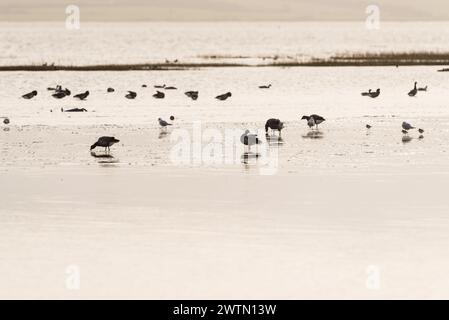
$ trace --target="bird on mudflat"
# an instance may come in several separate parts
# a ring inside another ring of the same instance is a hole
[[[241,143],[248,147],[248,152],[251,148],[251,146],[260,144],[261,142],[257,135],[255,134],[250,134],[250,132],[251,131],[247,130],[245,132],[240,138]]]
[[[164,99],[165,97],[165,93],[161,92],[162,91],[157,91],[157,93],[153,95],[154,98],[159,99]]]
[[[30,100],[29,99],[35,98],[33,97],[37,96],[38,92],[34,90],[34,91],[31,92],[23,95],[22,98]]]
[[[157,89],[163,89],[167,86],[165,84],[163,85],[155,85],[154,88]]]
[[[177,88],[173,86],[169,86],[164,88],[166,90],[177,90]]]
[[[380,89],[378,88],[375,92],[371,92],[369,93],[369,97],[373,98],[377,98],[380,94]]]
[[[424,86],[426,87],[422,87],[418,88],[418,91],[425,92],[427,91],[428,87],[429,86]]]
[[[368,124],[366,124],[366,129],[368,129],[368,130],[372,128],[372,126]]]
[[[167,126],[171,126],[173,125],[164,120],[160,118],[158,120],[159,124],[162,128],[166,128]]]
[[[76,108],[65,110],[62,108],[61,107],[61,112],[75,113],[76,112],[89,112],[84,108]]]
[[[128,91],[128,94],[124,96],[126,97],[124,98],[131,99],[135,99],[137,97],[137,93],[132,91]]]
[[[270,89],[272,86],[272,84],[268,84],[270,85],[265,85],[259,86],[259,89]]]
[[[304,116],[300,119],[303,120],[307,120],[309,127],[317,126],[316,127],[316,129],[318,129],[318,125],[326,121],[325,118],[322,117],[318,115],[314,114],[309,116]]]
[[[185,92],[185,95],[195,101],[196,100],[197,100],[199,96],[199,92],[197,91],[187,91],[189,92]]]
[[[267,121],[265,125],[265,131],[267,135],[268,133],[268,129],[270,129],[273,131],[278,131],[279,133],[279,137],[281,134],[281,132],[284,127],[284,123],[277,119],[272,118],[268,120]]]
[[[74,98],[81,100],[85,100],[89,95],[90,93],[91,92],[87,91],[86,92],[75,95]]]
[[[414,129],[416,128],[414,127],[410,124],[406,122],[403,122],[402,125],[402,129],[406,130],[407,131]]]
[[[423,129],[419,129],[418,131],[421,135],[422,134],[425,132]]]
[[[417,82],[415,82],[414,84],[414,88],[407,94],[411,97],[415,97],[417,95],[418,91],[417,86]]]
[[[6,125],[8,125],[10,122],[9,118],[5,117],[2,118],[4,118],[3,123]]]
[[[361,95],[364,96],[369,96],[372,92],[372,91],[370,88],[368,92],[362,92]]]
[[[90,150],[92,150],[96,148],[97,147],[104,147],[106,152],[106,150],[110,151],[110,147],[115,144],[121,141],[119,140],[114,137],[110,137],[104,136],[106,137],[100,137],[97,142],[90,147]]]
[[[402,130],[402,132],[404,135],[408,135],[408,131],[406,130]]]
[[[232,95],[231,91],[230,93],[229,91],[228,93],[217,96],[216,99],[221,100],[219,101],[224,101],[231,97]]]
[[[115,89],[110,87],[107,89],[108,94],[109,93],[115,92]]]

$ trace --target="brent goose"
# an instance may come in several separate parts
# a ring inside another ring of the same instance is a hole
[[[378,89],[374,92],[370,92],[369,95],[369,97],[373,98],[377,98],[380,94],[380,89]]]
[[[144,84],[143,83],[142,88],[147,88],[147,86],[148,85]]]
[[[417,86],[417,82],[415,82],[414,87],[415,88],[411,90],[408,94],[411,98],[412,97],[416,96],[416,95],[418,92]]]
[[[170,120],[173,121],[175,120],[175,117],[174,116],[170,116]]]
[[[316,128],[317,129],[318,129],[318,125],[325,121],[327,121],[322,117],[318,115],[314,114],[310,116],[304,116],[300,119],[303,120],[307,120],[309,127],[311,127],[312,128],[315,124]]]
[[[31,92],[23,95],[22,98],[27,99],[31,99],[33,98],[38,94],[37,91],[36,92],[35,90]]]
[[[89,112],[84,108],[76,108],[65,110],[62,108],[61,107],[61,112],[67,112],[71,113],[72,112]]]
[[[368,129],[368,130],[372,128],[372,126],[368,124],[366,125],[366,129]]]
[[[167,86],[165,84],[163,85],[155,85],[154,88],[159,89],[163,89]]]
[[[90,94],[89,91],[86,91],[86,92],[79,94],[75,95],[74,98],[81,100],[85,100],[89,95]]]
[[[231,94],[233,93],[229,92],[228,93],[217,96],[216,99],[223,101],[227,100],[227,99],[233,95]]]
[[[132,91],[128,91],[128,94],[124,96],[128,99],[135,99],[137,97],[137,93]]]
[[[57,99],[61,99],[67,96],[66,92],[64,91],[59,91],[55,92],[53,95],[52,93],[52,97],[56,98]]]
[[[185,95],[193,100],[197,100],[199,95],[199,92],[197,91],[187,91],[189,92],[185,92]]]
[[[115,144],[121,141],[119,140],[118,140],[114,137],[100,137],[97,142],[90,147],[90,150],[92,150],[96,148],[97,147],[104,147],[106,152],[106,150],[110,151],[110,147]]]
[[[362,92],[361,95],[364,96],[370,96],[372,92],[372,91],[370,88],[368,92]]]
[[[426,92],[428,88],[428,86],[426,86],[424,87],[418,88],[418,91],[421,91]]]
[[[159,99],[164,99],[165,97],[165,93],[158,91],[157,92],[157,93],[153,95],[154,98]]]
[[[6,125],[8,125],[10,122],[9,118],[5,117],[4,118],[3,123]]]
[[[261,142],[258,138],[256,134],[250,134],[250,130],[246,130],[244,134],[242,135],[240,139],[241,143],[248,147],[249,149],[247,150],[250,150],[251,146],[260,144]]]
[[[403,122],[402,124],[402,128],[407,131],[414,129],[416,128],[414,127],[408,123],[407,122]]]
[[[109,93],[115,92],[115,89],[110,87],[107,89],[108,94]]]
[[[408,135],[408,131],[406,130],[402,130],[402,132],[404,135]]]
[[[159,124],[162,128],[166,128],[167,126],[171,126],[173,125],[160,118],[158,120]]]
[[[420,129],[418,130],[420,134],[424,134],[422,133],[426,132],[422,129]]]
[[[50,91],[61,91],[62,89],[63,88],[59,85],[58,84],[55,88],[51,87],[48,87],[47,90]]]
[[[164,88],[166,90],[177,90],[177,88],[173,86],[169,86]]]
[[[265,85],[259,86],[259,89],[269,89],[273,86],[270,84],[269,85]]]
[[[277,119],[272,118],[268,120],[267,121],[265,125],[265,131],[267,135],[268,133],[268,129],[270,129],[273,131],[277,130],[278,132],[279,130],[279,135],[281,135],[281,132],[284,127],[284,123]]]

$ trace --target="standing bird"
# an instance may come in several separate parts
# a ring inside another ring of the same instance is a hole
[[[92,150],[96,148],[97,147],[104,147],[106,152],[106,150],[110,151],[110,147],[115,144],[121,141],[119,140],[118,140],[114,137],[100,137],[97,142],[90,147],[90,150]]]
[[[246,130],[244,134],[242,135],[240,139],[241,143],[248,147],[248,151],[250,151],[252,145],[257,145],[261,143],[256,134],[250,134],[250,130]]]
[[[107,89],[108,94],[109,93],[115,92],[115,89],[110,87]]]
[[[165,97],[165,93],[158,91],[157,92],[157,93],[153,95],[154,98],[159,99],[164,99]]]
[[[85,100],[89,95],[90,94],[89,91],[86,91],[86,92],[79,94],[75,95],[74,98],[81,100]]]
[[[124,96],[126,97],[124,98],[131,99],[135,99],[137,97],[137,93],[132,91],[128,91],[128,94]]]
[[[403,122],[402,125],[402,129],[406,130],[404,131],[408,131],[411,130],[416,128],[414,127],[408,123],[407,122]]]
[[[173,125],[164,120],[160,118],[158,120],[159,124],[162,128],[166,128],[167,126],[171,126]]]
[[[415,97],[417,95],[418,91],[417,86],[417,82],[415,82],[414,85],[414,89],[413,89],[407,94],[411,97]]]
[[[8,125],[10,122],[9,118],[5,117],[4,118],[3,123],[6,125]]]
[[[309,127],[311,128],[314,126],[316,126],[316,129],[318,129],[318,125],[325,121],[327,121],[322,117],[318,115],[314,114],[310,116],[304,116],[300,119],[303,120],[307,120]]]
[[[422,129],[420,129],[418,130],[420,134],[424,134],[422,133],[426,132]]]
[[[22,98],[27,99],[28,99],[28,100],[33,98],[38,95],[37,91],[33,90],[35,91],[33,91],[22,96]]]
[[[217,96],[216,99],[223,101],[227,100],[227,99],[233,95],[231,94],[233,93],[229,92],[228,93]]]
[[[370,130],[372,127],[371,125],[367,124],[366,125],[366,129]]]
[[[273,86],[270,84],[269,85],[265,85],[259,86],[259,89],[269,89]]]
[[[189,91],[184,93],[186,94],[185,95],[195,101],[197,100],[199,96],[199,92],[197,91]]]
[[[279,137],[281,134],[281,132],[284,127],[284,123],[277,119],[272,118],[268,120],[267,121],[265,125],[265,131],[267,135],[268,133],[268,129],[270,129],[273,131],[277,130],[278,132],[279,130]]]

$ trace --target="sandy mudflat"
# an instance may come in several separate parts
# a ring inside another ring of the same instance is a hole
[[[11,117],[11,125],[0,127],[0,298],[259,298],[449,298],[449,240],[449,201],[446,187],[449,181],[449,118],[445,102],[449,96],[443,76],[432,68],[394,68],[232,69],[158,73],[4,73],[0,82],[11,87],[10,92],[0,92],[1,114]],[[216,162],[210,165],[204,161],[184,163],[173,162],[172,152],[180,131],[193,139],[199,120],[204,154],[210,133],[261,129],[270,115],[286,120],[282,143],[268,143],[264,137],[260,158],[242,161],[243,149],[235,148],[233,163]],[[75,93],[92,87],[92,96],[82,104],[67,100],[55,102],[44,89],[64,78]],[[169,83],[181,87],[162,101],[151,99],[152,89],[140,89],[137,101],[127,101],[122,97],[126,89],[137,88],[143,84]],[[90,145],[101,135],[114,135],[122,141],[112,148],[111,157],[105,159],[100,149],[94,158],[89,151]],[[318,134],[311,133],[299,116],[313,111],[327,117]],[[432,88],[414,100],[405,94],[416,77]],[[80,272],[81,290],[68,290],[66,268],[76,266]],[[400,126],[404,119],[426,130],[423,139],[414,131],[404,141]],[[194,87],[205,88],[196,104],[187,100],[182,91]],[[157,118],[176,115],[174,126],[164,133],[158,128]],[[375,86],[383,89],[378,100],[364,99],[359,92]],[[234,91],[233,100],[218,104],[212,97],[227,89]],[[69,106],[85,106],[90,112],[81,114],[65,114],[57,110]],[[29,88],[37,88],[41,94],[32,101],[22,101],[18,97]],[[257,84],[274,82],[273,90],[259,92]],[[106,95],[104,91],[109,84],[120,90],[113,96]],[[373,269],[378,285],[372,286]],[[365,128],[366,122],[374,126],[369,132]],[[273,155],[277,162],[267,162]]]

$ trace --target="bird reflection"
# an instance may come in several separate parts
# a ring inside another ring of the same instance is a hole
[[[100,164],[102,166],[107,167],[119,163],[118,159],[117,159],[112,155],[108,153],[101,153],[91,152],[91,156],[97,159],[98,159],[98,164]]]
[[[158,139],[163,139],[171,135],[169,134],[172,133],[168,131],[164,128],[161,128],[159,132]]]
[[[302,135],[302,138],[305,139],[323,139],[324,137],[324,133],[320,131],[314,130],[313,131],[309,131],[306,135]]]
[[[280,146],[284,144],[283,138],[277,135],[272,135],[266,134],[266,139],[270,147],[271,146]]]
[[[407,135],[404,135],[402,138],[402,143],[406,144],[411,142],[413,139],[413,138]]]
[[[247,165],[251,164],[255,164],[257,161],[261,156],[259,153],[250,152],[246,152],[242,154],[241,159],[243,164]]]

